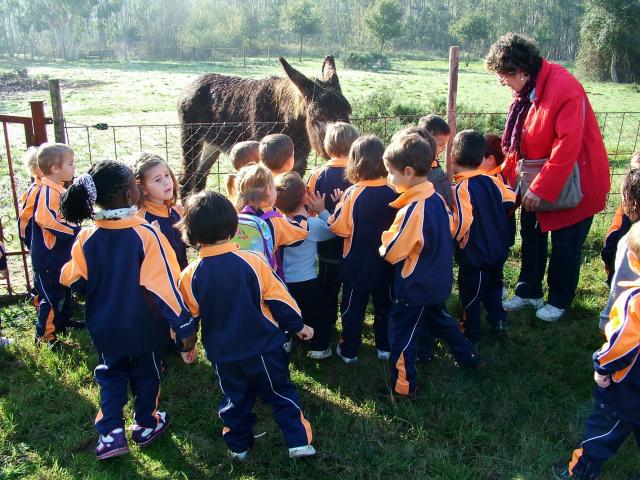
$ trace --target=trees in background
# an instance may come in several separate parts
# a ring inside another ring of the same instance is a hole
[[[599,78],[613,78],[622,81],[637,80],[636,65],[639,61],[640,0],[454,0],[255,0],[0,0],[0,53],[11,56],[31,57],[35,55],[75,58],[81,51],[114,48],[126,57],[151,58],[188,58],[202,60],[218,59],[226,53],[239,57],[245,51],[250,55],[265,55],[268,49],[291,52],[295,49],[301,59],[304,46],[313,38],[313,45],[305,48],[338,54],[388,49],[437,56],[446,55],[449,46],[460,42],[468,57],[473,54],[481,56],[498,36],[508,31],[524,33],[538,40],[543,56],[558,60],[574,60],[577,55],[581,68]]]

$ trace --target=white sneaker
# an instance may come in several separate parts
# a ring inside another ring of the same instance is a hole
[[[316,360],[320,360],[325,359],[331,356],[332,355],[332,351],[330,347],[325,350],[319,351],[309,351],[307,355],[309,359],[310,358]]]
[[[289,458],[301,458],[315,455],[317,450],[311,445],[304,445],[306,446],[299,447],[289,448]]]
[[[529,299],[531,298],[523,298],[515,295],[511,298],[503,301],[502,304],[503,308],[507,311],[516,311],[520,310],[529,305],[533,306],[535,310],[542,308],[544,304],[543,298]]]
[[[229,452],[232,460],[240,462],[243,462],[247,460],[249,455],[249,450],[242,452],[235,452],[231,451]]]
[[[6,347],[12,344],[13,342],[13,340],[7,337],[0,337],[0,347]]]
[[[536,312],[536,317],[541,320],[548,322],[554,322],[560,319],[564,314],[566,310],[565,309],[561,309],[549,304],[547,304],[540,308]]]
[[[376,349],[377,354],[377,358],[380,360],[385,361],[389,360],[391,355],[391,352],[378,349]]]
[[[291,353],[293,344],[292,341],[292,339],[289,339],[288,341],[283,344],[283,347],[287,353]]]
[[[340,357],[346,365],[347,364],[353,364],[357,363],[358,359],[358,357],[357,356],[352,358],[343,356],[341,351],[341,347],[339,344],[336,348],[336,355]]]

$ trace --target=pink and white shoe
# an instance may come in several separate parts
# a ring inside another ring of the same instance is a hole
[[[135,424],[131,426],[132,434],[132,440],[141,448],[145,447],[154,441],[163,433],[167,430],[171,422],[170,418],[166,412],[157,411],[156,414],[159,420],[155,429],[142,426]]]
[[[102,460],[126,454],[130,452],[127,443],[125,432],[123,428],[118,428],[113,430],[106,435],[100,435],[97,447],[96,448],[96,457],[98,460]]]

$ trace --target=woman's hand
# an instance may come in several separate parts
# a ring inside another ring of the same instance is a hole
[[[541,203],[542,199],[530,190],[528,190],[522,199],[522,204],[526,211],[534,211]]]

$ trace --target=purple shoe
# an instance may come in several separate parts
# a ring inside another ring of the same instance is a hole
[[[98,460],[102,460],[118,456],[129,453],[130,451],[128,447],[125,432],[123,428],[118,428],[113,430],[106,435],[100,435],[98,444],[96,448],[96,456]]]
[[[170,418],[166,412],[157,411],[155,416],[159,419],[155,429],[142,426],[135,424],[131,426],[132,434],[132,440],[141,448],[148,445],[157,439],[169,426],[171,421]]]

